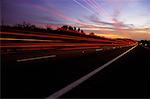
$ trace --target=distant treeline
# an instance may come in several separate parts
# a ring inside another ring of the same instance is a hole
[[[49,30],[53,30],[51,28],[43,29],[45,28],[40,28],[36,26],[29,23],[24,22],[21,24],[17,24],[12,26],[8,25],[1,25],[1,31],[15,31],[19,30],[23,32],[47,32]]]
[[[86,35],[86,33],[82,30],[80,28],[74,27],[67,25],[63,25],[63,26],[58,28],[55,30],[49,27],[45,28],[41,28],[36,26],[37,25],[33,25],[29,23],[24,22],[21,24],[17,24],[13,26],[7,25],[1,25],[0,28],[1,26],[1,31],[17,32],[24,32],[29,33],[33,32],[31,33],[36,32],[44,33],[59,34],[64,34],[68,35],[81,36],[95,38],[108,39],[103,37],[97,36],[93,33],[93,32],[88,35]]]

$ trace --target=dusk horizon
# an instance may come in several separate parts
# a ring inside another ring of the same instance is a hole
[[[15,98],[22,99],[20,98],[51,99],[67,98],[69,99],[73,98],[77,99],[96,98],[100,99],[107,98],[117,98],[122,99],[130,98],[149,99],[150,95],[148,90],[150,81],[150,26],[150,0],[2,0],[1,12],[0,19],[1,19],[0,26],[0,54],[1,76],[2,85],[1,88],[1,98]]]
[[[127,38],[137,40],[150,40],[150,21],[149,4],[150,4],[149,0],[95,0],[29,0],[31,1],[25,0],[27,1],[19,0],[6,0],[1,2],[3,3],[2,7],[3,9],[2,12],[2,20],[3,24],[8,25],[22,24],[24,21],[37,26],[44,27],[50,27],[54,29],[63,25],[67,25],[79,27],[87,33],[89,33],[94,32],[96,35],[111,38]]]

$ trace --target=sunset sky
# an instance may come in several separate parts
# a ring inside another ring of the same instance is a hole
[[[138,40],[145,39],[150,40],[150,0],[3,0],[2,3],[2,21],[4,24],[8,24],[13,25],[19,23],[23,23],[23,21],[39,26],[56,28],[61,26],[65,24],[82,28],[86,33],[94,32],[96,34],[100,36],[104,36],[112,38],[129,38]]]

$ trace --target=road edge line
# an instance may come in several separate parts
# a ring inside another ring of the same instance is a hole
[[[126,54],[138,46],[139,45],[136,45],[134,46],[128,50],[121,54],[115,58],[111,60],[103,65],[99,67],[93,71],[89,73],[75,81],[61,89],[51,95],[44,99],[55,99],[63,95],[68,92],[82,83],[94,75],[100,71],[104,68],[111,64],[112,63]]]

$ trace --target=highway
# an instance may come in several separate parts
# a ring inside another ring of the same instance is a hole
[[[148,90],[149,90],[150,76],[150,50],[140,46],[138,46],[132,51],[126,55],[116,61],[100,72],[72,90],[61,97],[66,98],[122,98],[147,98],[149,99],[150,97]]]
[[[146,89],[149,82],[149,78],[150,54],[149,48],[141,44],[136,41],[128,39],[110,39],[99,37],[81,36],[66,35],[62,34],[37,33],[35,32],[27,34],[18,32],[1,32],[1,37],[0,39],[1,43],[0,47],[1,47],[2,87],[2,98],[45,98],[50,99],[62,97],[68,98],[87,97],[148,97]],[[119,91],[114,91],[115,88]],[[129,90],[126,93],[127,88]]]
[[[88,49],[83,52],[83,50],[78,50],[68,51],[61,54],[50,56],[44,56],[39,59],[29,58],[24,61],[13,62],[16,56],[12,54],[7,55],[7,54],[2,55],[2,85],[3,83],[2,90],[2,97],[13,98],[21,97],[26,98],[46,98],[80,78],[88,74],[104,64],[108,62],[131,48],[132,47],[124,47],[122,48],[114,48],[105,50],[97,49]],[[106,67],[97,74],[93,76],[86,81],[80,84],[75,88],[60,97],[67,97],[71,98],[75,97],[148,97],[148,94],[146,90],[148,85],[149,79],[149,68],[150,64],[149,60],[150,58],[149,49],[145,49],[144,47],[138,46],[132,50],[122,57]],[[20,54],[21,58],[25,55]],[[116,90],[118,91],[113,91]]]

